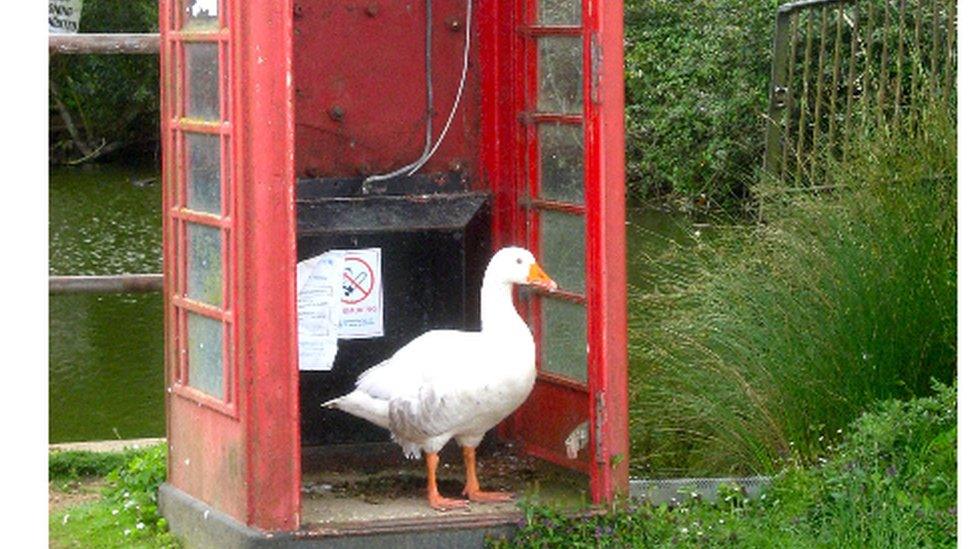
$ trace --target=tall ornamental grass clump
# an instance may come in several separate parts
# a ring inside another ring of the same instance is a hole
[[[764,223],[755,226],[719,229],[713,240],[673,246],[664,254],[646,255],[649,292],[633,293],[631,304],[631,425],[634,465],[652,475],[769,473],[787,460],[813,464],[838,435],[836,431],[876,401],[927,394],[933,380],[952,381],[956,366],[956,140],[954,110],[933,102],[907,124],[882,126],[854,138],[845,162],[827,162],[818,193],[765,184]]]

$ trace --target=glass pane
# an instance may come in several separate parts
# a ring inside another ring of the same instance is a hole
[[[583,173],[583,138],[582,125],[539,124],[538,132],[541,172],[540,176],[542,198],[552,200],[583,204],[584,200]]]
[[[187,296],[191,299],[219,307],[223,306],[222,284],[221,238],[220,230],[207,226],[192,223],[188,223],[186,233],[188,254],[187,263]]]
[[[218,0],[185,0],[183,19],[183,29],[195,31],[210,30],[217,29],[219,25],[218,20]]]
[[[579,294],[585,294],[585,228],[583,216],[551,211],[540,211],[541,225],[541,244],[542,252],[541,263],[544,269],[558,285],[560,289]]]
[[[538,51],[538,100],[537,109],[540,112],[570,114],[582,113],[582,41],[580,37],[555,36],[544,36],[537,39]]]
[[[220,175],[220,137],[215,135],[186,133],[188,165],[187,207],[193,210],[221,215]]]
[[[187,74],[186,83],[186,115],[191,118],[212,121],[220,121],[220,108],[218,78],[218,45],[213,43],[186,43],[185,47],[186,67]]]
[[[223,323],[191,312],[187,312],[187,334],[188,368],[189,385],[219,399],[224,401],[223,360]]]
[[[585,383],[587,379],[587,327],[585,305],[554,299],[542,298],[542,368],[546,371],[574,379]]]
[[[582,0],[538,0],[537,21],[539,25],[581,25],[581,10]]]

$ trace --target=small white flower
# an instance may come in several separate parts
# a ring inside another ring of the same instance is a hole
[[[682,527],[680,531],[683,534],[687,534],[689,531],[687,527]]]
[[[124,535],[127,536],[131,534],[131,529],[125,529],[123,532]]]
[[[63,517],[62,521],[62,525],[66,525],[67,521],[68,522],[70,515],[71,514],[65,514]]]
[[[837,429],[837,434],[842,434],[843,430],[842,432],[842,429]]]
[[[718,523],[720,524],[720,525],[725,523],[724,519],[719,519]]]
[[[113,516],[118,515],[119,511],[118,509],[113,509],[111,512],[111,513]]]
[[[824,438],[824,437],[822,434],[818,439],[819,442],[823,442]]]
[[[139,530],[141,530],[145,528],[145,524],[143,522],[139,522],[136,524],[136,528]]]
[[[127,490],[123,495],[124,498],[129,498],[130,496],[130,494]]]

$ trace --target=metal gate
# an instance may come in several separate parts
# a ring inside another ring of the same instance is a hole
[[[956,57],[956,0],[807,0],[782,5],[778,11],[775,30],[764,164],[765,172],[800,186],[814,181],[822,155],[843,159],[852,135],[871,127],[909,120],[922,100],[955,101]]]

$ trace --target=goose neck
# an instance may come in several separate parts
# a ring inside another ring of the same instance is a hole
[[[525,326],[524,322],[514,307],[512,294],[513,290],[513,284],[494,281],[486,279],[482,285],[481,294],[481,309],[482,331],[489,332],[510,331],[514,327]]]

